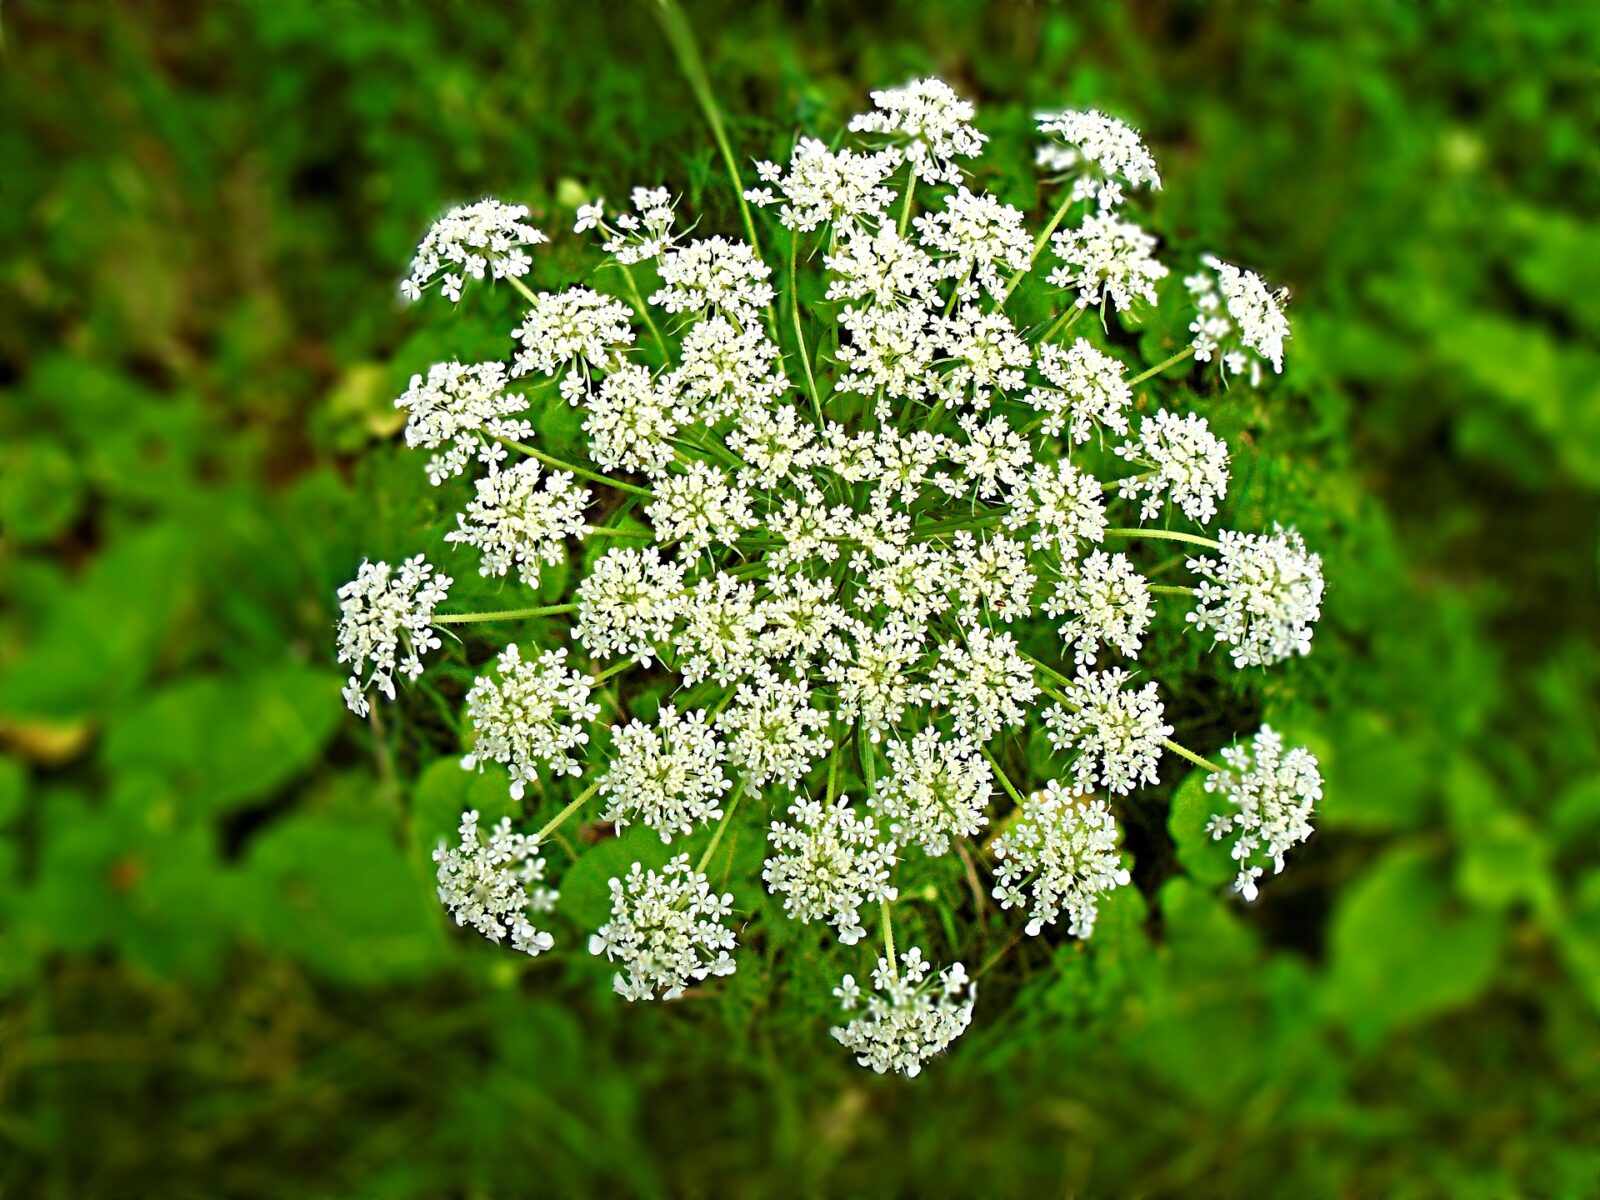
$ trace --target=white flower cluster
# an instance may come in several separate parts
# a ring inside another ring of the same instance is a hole
[[[1188,567],[1202,578],[1195,590],[1197,607],[1186,616],[1199,630],[1212,631],[1217,642],[1232,646],[1231,655],[1237,667],[1274,664],[1294,655],[1309,655],[1313,623],[1319,618],[1323,584],[1320,555],[1309,552],[1298,530],[1277,528],[1271,536],[1223,531],[1218,559],[1203,556],[1190,559]]]
[[[574,230],[592,232],[613,269],[587,274],[593,284],[536,292],[523,248],[541,240],[513,207],[450,215],[419,249],[420,275],[512,277],[528,303],[510,339],[509,363],[443,363],[416,377],[398,402],[435,483],[476,474],[446,540],[523,601],[435,616],[450,583],[423,561],[368,565],[340,593],[339,657],[353,668],[346,699],[363,714],[372,685],[393,699],[395,673],[416,677],[441,625],[540,618],[540,644],[495,642],[499,670],[482,670],[464,701],[470,767],[503,764],[516,799],[559,810],[542,835],[586,809],[615,828],[637,823],[702,853],[612,881],[613,915],[591,946],[617,964],[616,989],[629,1000],[674,995],[732,969],[731,897],[711,893],[706,867],[765,834],[760,881],[794,921],[827,923],[834,956],[880,931],[886,945],[864,1013],[834,1033],[869,1066],[911,1074],[967,1027],[973,988],[958,964],[935,976],[916,950],[895,960],[890,921],[942,898],[952,879],[1027,911],[1026,928],[1089,936],[1100,896],[1129,880],[1118,846],[1117,798],[1157,781],[1166,751],[1204,763],[1173,736],[1148,646],[1159,599],[1194,596],[1188,622],[1245,667],[1305,652],[1321,600],[1321,564],[1293,532],[1200,534],[1228,499],[1230,453],[1205,416],[1162,403],[1175,381],[1150,382],[1192,351],[1147,370],[1128,362],[1117,331],[1161,299],[1168,268],[1123,202],[1161,187],[1153,158],[1133,129],[1094,110],[1040,115],[1041,162],[1061,186],[1048,238],[965,171],[985,143],[972,105],[937,78],[875,93],[852,145],[800,137],[785,162],[760,161],[745,197],[771,234],[691,236],[666,188],[634,189],[625,210],[582,204]],[[1194,354],[1246,352],[1280,365],[1283,302],[1253,276],[1208,259]],[[506,834],[455,852],[451,910],[537,946],[549,939],[514,925],[518,895],[500,876],[532,850]],[[1276,748],[1259,738],[1257,758],[1217,778],[1237,809],[1217,830],[1240,834],[1241,863],[1280,855],[1288,836],[1257,778]],[[1042,727],[1025,785],[1008,777],[1006,740]],[[1025,324],[1008,306],[1023,283],[1055,316]],[[1186,544],[1193,587],[1170,581]],[[577,420],[580,445],[557,444],[554,429]],[[776,273],[762,254],[776,243],[793,267]],[[852,1009],[864,1002],[849,976],[839,994]],[[483,644],[463,638],[452,671]],[[569,577],[561,597],[533,596]]]
[[[1123,183],[1133,189],[1160,189],[1161,183],[1156,164],[1137,131],[1124,122],[1093,109],[1038,113],[1036,119],[1040,132],[1056,140],[1043,142],[1037,153],[1037,165],[1054,175],[1075,176],[1073,200],[1094,200],[1102,210],[1116,207],[1124,200]]]
[[[608,770],[599,783],[600,794],[608,802],[602,818],[622,827],[635,817],[659,833],[663,842],[670,842],[674,834],[690,834],[695,824],[722,816],[721,798],[731,785],[720,769],[727,753],[702,711],[681,714],[670,704],[660,709],[654,728],[636,719],[613,729],[613,749]]]
[[[1282,873],[1284,853],[1309,838],[1313,831],[1310,820],[1315,805],[1322,797],[1322,783],[1316,757],[1300,746],[1285,752],[1281,735],[1264,725],[1248,747],[1232,746],[1221,751],[1227,770],[1207,776],[1205,790],[1219,795],[1233,807],[1225,813],[1212,816],[1207,827],[1214,840],[1233,837],[1232,858],[1241,865],[1235,887],[1249,901],[1258,897],[1257,881],[1265,872],[1264,864],[1270,862],[1275,873]]]
[[[959,962],[930,978],[931,969],[918,948],[910,948],[897,966],[891,958],[880,958],[873,974],[873,991],[867,995],[863,1014],[832,1030],[833,1037],[857,1056],[859,1064],[881,1074],[894,1070],[911,1079],[917,1075],[926,1061],[943,1051],[969,1026],[976,997],[976,985]],[[862,1005],[862,992],[852,975],[846,974],[835,992],[845,1012],[852,1012]]]
[[[506,393],[507,373],[502,363],[468,365],[452,362],[433,365],[426,376],[414,375],[407,390],[394,404],[408,412],[404,436],[409,447],[439,451],[426,464],[430,481],[436,485],[463,472],[474,458],[493,469],[508,456],[502,440],[526,440],[534,434],[531,422],[513,417],[528,407],[522,394]]]
[[[1103,799],[1070,795],[1053,779],[1044,790],[1026,798],[1019,821],[992,845],[998,863],[994,893],[1003,908],[1028,907],[1030,919],[1024,930],[1030,937],[1056,921],[1063,909],[1067,912],[1069,936],[1087,938],[1093,933],[1100,895],[1131,882],[1130,873],[1122,866],[1117,847],[1118,831],[1114,817]]]
[[[784,897],[785,911],[800,921],[826,920],[834,925],[841,944],[853,945],[866,935],[859,913],[863,906],[896,899],[897,891],[889,881],[896,858],[896,846],[881,836],[872,819],[858,817],[847,798],[830,803],[803,798],[788,809],[792,824],[773,822],[768,836],[774,850],[762,873],[770,892]]]
[[[1219,357],[1225,372],[1237,376],[1249,371],[1252,385],[1260,383],[1261,363],[1269,363],[1277,374],[1282,372],[1283,343],[1291,334],[1283,309],[1289,298],[1287,289],[1272,291],[1258,275],[1208,255],[1201,260],[1208,271],[1197,272],[1183,280],[1196,305],[1197,315],[1189,330],[1195,334],[1193,345],[1196,359],[1203,362]]]
[[[493,279],[518,278],[529,272],[532,261],[524,248],[548,242],[546,235],[526,223],[529,212],[525,206],[504,204],[495,199],[486,199],[475,204],[454,208],[439,219],[419,246],[409,276],[400,287],[405,299],[415,301],[437,276],[441,292],[453,302],[459,302],[466,278],[482,280],[487,272]]]
[[[731,953],[736,941],[733,931],[723,924],[732,911],[733,895],[712,892],[708,877],[694,869],[685,854],[672,859],[659,873],[634,863],[626,879],[611,878],[612,918],[590,938],[589,950],[623,966],[613,977],[614,991],[629,1002],[659,998],[669,1000],[679,998],[690,984],[735,973],[736,963]]]
[[[352,674],[342,694],[349,709],[360,717],[368,715],[367,689],[375,687],[392,700],[395,696],[394,676],[397,672],[415,680],[423,671],[421,655],[443,644],[433,629],[433,611],[444,600],[453,581],[449,576],[434,575],[432,566],[420,555],[405,560],[397,571],[385,562],[362,562],[357,578],[339,588],[340,614],[337,642],[338,662],[351,664]]]
[[[542,566],[560,564],[566,560],[565,538],[581,538],[585,532],[584,511],[592,496],[588,489],[575,487],[572,474],[558,470],[544,477],[541,489],[541,469],[536,460],[524,459],[507,470],[496,471],[476,481],[476,497],[458,517],[458,528],[445,536],[447,542],[475,547],[481,554],[480,573],[486,576],[505,576],[514,565],[524,585],[537,588]]]
[[[454,916],[457,924],[470,927],[497,944],[509,938],[512,949],[535,957],[553,946],[553,936],[532,926],[528,915],[552,913],[560,895],[543,885],[546,863],[537,855],[539,840],[513,831],[509,817],[502,818],[485,841],[478,828],[479,813],[471,810],[463,813],[459,829],[460,845],[453,848],[441,843],[434,853],[439,899]]]
[[[510,795],[520,801],[527,784],[537,782],[540,764],[556,775],[578,776],[583,768],[573,752],[580,752],[590,739],[585,724],[599,718],[600,706],[589,701],[595,680],[566,668],[566,649],[545,650],[536,660],[523,660],[519,647],[515,643],[504,648],[497,661],[499,677],[477,677],[465,700],[465,712],[477,736],[472,753],[463,758],[463,767],[470,770],[490,761],[506,765],[511,779]]]

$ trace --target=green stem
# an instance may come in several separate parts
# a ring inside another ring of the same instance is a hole
[[[1063,311],[1063,312],[1041,338],[1041,342],[1048,342],[1058,333],[1071,328],[1087,309],[1074,305]]]
[[[1165,748],[1196,765],[1215,773],[1223,772],[1225,768],[1173,741],[1164,739],[1162,744]]]
[[[585,536],[628,538],[651,538],[655,536],[652,531],[643,529],[625,529],[603,526],[585,526]]]
[[[1128,386],[1133,387],[1163,372],[1170,367],[1184,361],[1193,355],[1194,351],[1193,345],[1189,345],[1167,359],[1128,381]]]
[[[594,686],[598,687],[612,678],[635,665],[633,659],[629,658],[615,664],[593,677]]]
[[[601,781],[597,780],[586,789],[534,835],[534,840],[541,843],[566,820],[580,809],[599,789]]]
[[[568,603],[497,611],[457,614],[437,614],[431,619],[434,625],[463,624],[567,614],[576,612],[579,606],[575,603]]]
[[[1069,190],[1048,223],[1037,237],[1027,266],[1016,271],[1008,281],[1000,299],[1002,307],[1022,278],[1030,271],[1039,254],[1074,202],[1073,193]]]
[[[732,184],[752,250],[759,256],[759,241],[750,208],[746,200],[737,161],[726,133],[705,66],[686,18],[675,0],[657,0],[657,13],[660,23],[682,71],[701,108],[721,153]],[[775,315],[769,303],[766,312],[769,333],[777,340]]]
[[[655,494],[647,489],[612,478],[574,465],[546,454],[524,443],[507,438],[498,438],[502,443],[554,468],[567,471],[578,477],[606,485],[621,491],[653,499]]]
[[[823,425],[822,406],[804,334],[799,307],[797,264],[797,251],[800,235],[798,229],[792,233],[789,262],[790,272],[790,304],[793,327],[813,406],[819,428]]]
[[[1136,538],[1147,538],[1157,540],[1165,540],[1192,544],[1219,551],[1223,548],[1219,542],[1197,535],[1164,529],[1146,528],[1113,527],[1106,530],[1108,535]]]
[[[1022,807],[1025,802],[1020,792],[1009,779],[995,755],[985,746],[982,751],[985,757],[989,762],[1002,786],[1017,807]]]
[[[892,979],[898,980],[898,972],[893,933],[892,915],[890,903],[886,900],[880,902],[880,906],[883,923],[886,957]]]
[[[898,231],[901,237],[905,236],[910,220],[917,177],[914,164],[908,164],[908,177],[902,210],[898,225]]]
[[[741,781],[736,785],[727,807],[715,830],[711,840],[695,868],[696,873],[703,873],[714,854],[722,838],[743,793],[743,785]]]
[[[516,277],[508,277],[508,281],[512,287],[516,289],[530,304],[536,302],[536,294],[524,284],[520,278]]]
[[[671,353],[665,340],[654,320],[642,295],[630,266],[626,264],[620,264],[636,309],[645,322],[663,357],[665,367],[670,367],[672,362]]]
[[[1153,593],[1162,594],[1193,596],[1196,590],[1191,587],[1169,585],[1149,584],[1146,589]]]

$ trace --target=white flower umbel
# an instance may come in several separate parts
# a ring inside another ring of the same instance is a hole
[[[1037,367],[1050,386],[1035,386],[1024,399],[1044,416],[1040,428],[1046,436],[1069,436],[1074,443],[1086,442],[1096,427],[1124,436],[1130,431],[1126,411],[1132,405],[1132,391],[1124,379],[1124,365],[1079,337],[1069,349],[1049,342],[1039,348]]]
[[[1273,665],[1293,655],[1308,655],[1324,587],[1320,556],[1308,551],[1298,531],[1279,527],[1270,535],[1225,531],[1220,534],[1221,550],[1218,558],[1203,556],[1190,559],[1187,565],[1202,578],[1195,589],[1196,606],[1186,617],[1198,629],[1212,632],[1216,641],[1231,646],[1231,655],[1236,667]]]
[[[986,812],[993,782],[991,769],[970,737],[947,738],[931,727],[920,732],[908,742],[895,741],[888,744],[887,753],[891,769],[869,798],[869,805],[889,823],[889,832],[898,844],[917,844],[932,858],[948,853],[952,839],[974,838],[988,822]]]
[[[522,347],[513,360],[512,374],[517,376],[537,372],[552,377],[573,367],[584,371],[608,368],[635,340],[629,307],[616,300],[585,287],[573,287],[560,293],[538,293],[514,335]]]
[[[523,277],[531,268],[531,260],[523,248],[548,242],[546,235],[525,222],[529,210],[523,205],[506,205],[492,198],[453,209],[436,221],[418,248],[408,277],[401,285],[401,293],[407,300],[416,300],[437,276],[441,292],[453,302],[459,301],[466,278],[482,280],[486,273],[494,279]]]
[[[524,395],[505,392],[507,380],[503,363],[469,365],[453,362],[433,365],[426,376],[413,375],[406,393],[395,401],[395,407],[406,410],[405,440],[409,447],[437,451],[427,463],[427,474],[434,485],[463,472],[474,458],[494,469],[508,454],[498,439],[525,441],[534,435],[530,421],[513,417],[528,408]]]
[[[747,529],[756,524],[748,492],[729,480],[726,471],[696,459],[684,473],[667,475],[657,483],[656,498],[645,510],[662,545],[682,541],[684,555],[693,556],[713,544],[730,545]]]
[[[675,244],[673,198],[667,189],[635,187],[631,193],[632,211],[621,211],[609,222],[603,199],[578,207],[574,231],[580,233],[593,229],[602,233],[604,251],[613,256],[618,265],[629,266],[657,257]]]
[[[1032,259],[1032,241],[1024,224],[1024,214],[988,193],[975,193],[962,186],[946,199],[943,210],[917,217],[913,222],[920,244],[940,261],[942,274],[956,282],[956,296],[963,301],[974,304],[982,291],[998,299],[1004,296],[1008,274],[1027,269]]]
[[[1296,747],[1285,752],[1281,735],[1264,725],[1248,747],[1234,746],[1221,751],[1227,770],[1207,775],[1205,788],[1231,805],[1226,812],[1212,816],[1207,828],[1215,841],[1233,837],[1232,856],[1240,868],[1234,887],[1249,901],[1258,898],[1258,880],[1269,862],[1275,874],[1282,872],[1285,852],[1308,839],[1313,831],[1310,821],[1315,804],[1322,798],[1322,782],[1316,759],[1307,749]]]
[[[1158,241],[1136,225],[1111,214],[1089,214],[1079,228],[1059,231],[1051,237],[1051,248],[1064,264],[1053,269],[1047,279],[1054,286],[1077,291],[1077,307],[1090,308],[1109,300],[1119,312],[1129,311],[1139,299],[1154,306],[1158,301],[1155,284],[1170,271],[1152,256]]]
[[[1189,415],[1187,358],[1220,357],[1227,379],[1282,362],[1284,295],[1215,259],[1200,268],[1196,341],[1147,369],[1117,360],[1130,322],[1165,300],[1159,330],[1190,321],[1187,295],[1166,285],[1155,236],[1129,221],[1121,202],[1161,185],[1155,164],[1133,128],[1093,110],[1039,115],[1050,217],[1040,222],[1004,201],[1036,193],[1002,172],[967,175],[984,143],[972,106],[936,78],[878,92],[850,137],[795,138],[792,152],[738,182],[743,235],[729,238],[714,209],[679,214],[667,188],[636,188],[621,210],[597,198],[577,206],[575,229],[597,242],[547,264],[538,295],[522,279],[531,232],[517,210],[489,206],[432,234],[434,280],[455,296],[465,278],[504,276],[525,303],[502,364],[443,364],[416,380],[400,403],[435,482],[463,473],[475,483],[449,536],[524,598],[435,615],[447,585],[419,558],[396,570],[372,565],[341,593],[340,653],[353,675],[345,697],[358,712],[455,630],[469,698],[436,695],[471,739],[468,763],[503,762],[517,788],[580,769],[590,782],[555,821],[593,807],[677,841],[716,818],[700,867],[724,851],[729,872],[755,874],[742,850],[754,825],[767,829],[766,910],[829,925],[806,938],[857,942],[882,904],[880,992],[839,1035],[873,1066],[910,1072],[966,1025],[972,997],[959,967],[934,980],[914,953],[897,976],[889,899],[902,887],[914,903],[983,859],[992,788],[1002,785],[1023,810],[1000,828],[1002,897],[1028,913],[1003,920],[1087,931],[1097,893],[1123,879],[1107,803],[1155,779],[1162,751],[1205,762],[1173,740],[1158,690],[1188,678],[1151,637],[1153,596],[1194,598],[1190,621],[1245,666],[1305,652],[1321,598],[1320,564],[1294,534],[1198,536],[1228,496],[1229,455],[1214,429],[1237,428],[1255,413]],[[705,901],[704,879],[680,865],[617,881],[620,914],[596,944],[616,959],[624,996],[674,994],[723,959],[703,946],[685,954],[683,905]],[[1033,780],[998,778],[989,740],[1042,728],[1058,768]],[[597,702],[619,713],[609,735],[597,737]],[[740,153],[719,124],[720,159],[733,166]],[[485,646],[483,633],[514,621],[519,631]],[[991,195],[977,181],[1006,176],[1006,191]],[[781,958],[789,938],[762,939]]]
[[[482,555],[480,575],[503,576],[515,565],[522,582],[530,588],[538,586],[542,567],[566,561],[566,538],[581,538],[585,532],[584,511],[592,496],[588,489],[574,486],[572,474],[558,470],[544,477],[541,489],[541,468],[535,460],[527,459],[510,468],[476,480],[476,497],[458,517],[458,528],[445,536],[448,542],[476,547]]]
[[[905,140],[906,154],[917,176],[927,184],[960,185],[961,171],[954,159],[978,156],[987,137],[972,125],[976,110],[971,102],[961,99],[949,85],[936,78],[923,78],[902,87],[871,92],[876,110],[853,117],[849,126],[852,131],[896,135]]]
[[[597,659],[626,655],[647,667],[659,654],[657,647],[668,641],[685,604],[685,565],[663,561],[659,548],[652,546],[644,549],[618,548],[609,551],[597,561],[579,585],[577,595],[578,617],[573,636]]]
[[[565,648],[547,650],[535,660],[523,660],[517,644],[506,646],[498,658],[498,677],[478,676],[466,697],[466,715],[477,735],[472,752],[461,761],[464,768],[473,769],[491,761],[507,765],[511,776],[510,796],[520,801],[527,784],[537,781],[540,764],[546,766],[554,775],[581,775],[582,766],[575,754],[590,742],[585,725],[599,718],[600,706],[590,701],[594,678],[567,669]]]
[[[1269,363],[1277,374],[1282,372],[1283,343],[1290,335],[1290,327],[1283,310],[1289,299],[1288,289],[1271,290],[1259,276],[1209,255],[1201,259],[1209,271],[1196,272],[1184,281],[1196,304],[1197,316],[1191,327],[1196,360],[1206,362],[1218,357],[1226,374],[1238,375],[1249,372],[1251,384],[1259,384],[1261,363]]]
[[[1087,939],[1093,932],[1100,896],[1132,879],[1120,860],[1117,825],[1104,799],[1072,795],[1052,779],[1043,791],[1033,793],[1022,805],[1020,818],[991,846],[997,861],[994,895],[1003,908],[1027,907],[1029,919],[1024,931],[1031,936],[1039,934],[1044,926],[1054,924],[1064,909],[1068,918],[1068,935]]]
[[[588,436],[590,456],[604,468],[634,470],[659,477],[675,457],[671,440],[678,431],[675,397],[657,382],[645,366],[628,362],[605,376],[597,390],[586,398],[589,414],[582,428]]]
[[[462,813],[457,848],[441,843],[433,853],[440,900],[453,915],[458,926],[469,926],[496,945],[509,938],[512,949],[535,957],[554,944],[551,934],[535,929],[528,916],[553,912],[559,893],[544,886],[545,861],[538,856],[539,839],[513,832],[509,816],[502,819],[484,840],[478,828],[479,812],[470,810]]]
[[[1036,162],[1045,172],[1073,179],[1072,200],[1094,199],[1102,210],[1114,208],[1123,201],[1123,187],[1159,189],[1162,185],[1155,163],[1138,132],[1126,123],[1094,109],[1037,113],[1038,130],[1050,139],[1038,148]]]
[[[1067,619],[1059,628],[1060,635],[1074,646],[1075,658],[1079,666],[1093,663],[1101,646],[1107,646],[1130,658],[1137,657],[1153,614],[1148,581],[1137,572],[1126,555],[1097,551],[1077,563],[1062,563],[1062,575],[1052,595],[1040,606],[1048,616]]]
[[[783,896],[785,912],[804,923],[822,919],[834,925],[841,943],[852,946],[866,935],[858,910],[897,897],[889,874],[896,860],[896,845],[882,838],[872,819],[858,816],[847,798],[840,798],[830,805],[813,798],[801,798],[787,810],[791,823],[773,822],[768,836],[774,850],[762,872],[770,893]]]
[[[790,383],[777,366],[780,359],[779,347],[768,339],[760,323],[751,323],[741,330],[720,314],[692,326],[683,336],[680,365],[663,382],[677,396],[679,424],[699,422],[711,427],[729,416],[749,414],[756,419],[769,414],[789,389]]]
[[[1005,519],[1006,526],[1013,531],[1035,526],[1030,542],[1039,550],[1052,549],[1063,559],[1072,559],[1080,553],[1079,543],[1103,541],[1107,524],[1100,480],[1063,459],[1055,463],[1037,463],[1027,484],[1013,493],[1010,512]]]
[[[775,162],[757,162],[757,175],[766,186],[747,191],[746,199],[762,206],[778,202],[771,189],[775,187],[785,200],[779,211],[779,221],[790,230],[809,232],[829,223],[837,230],[856,228],[863,220],[876,224],[897,193],[885,183],[903,161],[903,154],[894,146],[876,153],[862,153],[846,148],[834,151],[817,138],[800,138],[792,154],[787,175]]]
[[[1010,633],[996,633],[981,625],[963,631],[963,638],[945,643],[930,678],[933,702],[948,709],[956,732],[982,744],[1002,729],[1023,724],[1027,709],[1039,693],[1031,663],[1022,655]]]
[[[768,280],[772,272],[747,243],[719,237],[693,241],[664,255],[659,265],[663,287],[649,298],[670,313],[707,315],[717,311],[742,326],[756,319],[760,309],[771,303],[774,292]]]
[[[655,999],[672,1000],[682,996],[686,988],[707,978],[731,975],[737,967],[731,953],[736,943],[735,933],[723,923],[732,912],[733,895],[713,893],[707,876],[694,870],[687,855],[681,855],[668,862],[659,874],[635,862],[625,879],[611,878],[612,918],[590,938],[589,951],[621,965],[612,982],[616,993],[630,1002]]]
[[[731,704],[717,719],[716,725],[727,739],[730,761],[740,769],[747,786],[758,787],[774,781],[794,789],[811,766],[831,749],[834,742],[827,736],[828,714],[811,706],[812,688],[804,681],[780,679],[764,671],[748,682],[739,684]]]
[[[1137,690],[1124,689],[1130,674],[1120,667],[1096,673],[1080,668],[1074,682],[1061,690],[1065,703],[1053,706],[1043,714],[1049,741],[1060,751],[1077,754],[1072,767],[1079,791],[1087,792],[1098,787],[1121,794],[1158,781],[1157,768],[1164,741],[1174,730],[1163,722],[1163,707],[1154,681]]]
[[[434,575],[432,566],[420,555],[405,560],[397,570],[385,562],[362,562],[357,578],[339,588],[340,614],[337,638],[338,662],[351,664],[352,675],[342,693],[347,705],[356,716],[368,716],[367,690],[374,686],[392,701],[395,697],[394,677],[397,673],[414,680],[422,673],[421,655],[443,645],[433,628],[434,609],[444,600],[453,581],[449,576]]]
[[[832,1036],[856,1056],[859,1064],[881,1074],[894,1070],[908,1078],[916,1077],[925,1062],[946,1049],[970,1024],[977,987],[959,962],[929,979],[930,969],[919,948],[912,947],[897,966],[889,958],[880,958],[873,975],[874,991],[866,997],[864,1011],[844,1025],[831,1029]],[[862,993],[853,976],[846,974],[835,992],[846,1012],[855,1012],[862,1002]]]
[[[1229,473],[1229,456],[1226,443],[1210,431],[1206,418],[1190,413],[1181,417],[1164,409],[1142,419],[1138,438],[1116,448],[1117,455],[1145,469],[1143,473],[1119,481],[1119,493],[1125,497],[1142,496],[1141,519],[1150,520],[1161,515],[1164,499],[1177,506],[1189,519],[1205,525],[1217,514],[1217,502],[1226,495]]]
[[[701,710],[680,714],[671,703],[660,708],[654,727],[636,719],[623,726],[613,727],[613,745],[609,766],[599,782],[599,791],[607,806],[601,818],[622,828],[635,818],[658,832],[665,844],[676,835],[689,835],[698,823],[716,820],[723,815],[722,796],[732,786],[720,767],[728,754]]]

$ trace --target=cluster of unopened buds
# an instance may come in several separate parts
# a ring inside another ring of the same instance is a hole
[[[542,928],[561,916],[548,854],[563,821],[589,821],[589,843],[640,823],[679,853],[611,880],[612,918],[587,939],[626,1000],[672,999],[736,971],[742,930],[753,920],[799,920],[873,961],[868,993],[847,973],[835,991],[848,1017],[833,1035],[867,1067],[913,1075],[969,1025],[976,982],[958,961],[936,971],[917,946],[894,947],[895,910],[949,892],[1016,912],[1022,935],[1090,938],[1102,899],[1131,881],[1118,807],[1176,759],[1208,771],[1213,837],[1230,843],[1244,897],[1306,837],[1321,784],[1315,759],[1266,728],[1213,762],[1173,740],[1155,665],[1139,658],[1159,606],[1173,605],[1241,670],[1308,653],[1323,586],[1319,559],[1292,529],[1209,532],[1229,489],[1229,450],[1202,412],[1153,411],[1141,385],[1194,359],[1242,384],[1282,369],[1286,298],[1252,273],[1207,255],[1177,289],[1126,204],[1161,185],[1153,157],[1131,127],[1095,111],[1040,114],[1039,165],[1060,202],[1042,232],[1030,233],[1023,212],[969,186],[967,167],[985,145],[971,105],[936,78],[877,93],[842,148],[803,137],[787,163],[759,162],[742,198],[747,238],[689,235],[667,190],[635,189],[628,206],[582,205],[575,226],[601,240],[599,281],[536,294],[525,282],[539,234],[526,209],[488,200],[447,214],[426,237],[402,291],[413,300],[434,287],[454,303],[476,283],[514,286],[527,304],[504,363],[442,363],[397,400],[434,484],[475,472],[474,494],[446,538],[524,602],[488,612],[445,612],[451,580],[423,559],[367,564],[342,591],[338,648],[351,709],[366,716],[373,688],[394,699],[396,674],[415,679],[444,633],[473,622],[521,634],[489,648],[461,709],[468,769],[500,768],[533,833],[463,814],[458,842],[437,851],[439,896],[458,922],[533,956],[567,940]],[[1191,311],[1193,341],[1150,369],[1129,369],[1108,330],[1165,298]],[[585,447],[561,455],[540,440],[545,413],[580,408]],[[767,844],[760,874],[732,879],[730,826]],[[531,603],[546,569],[571,562],[573,582],[557,603]],[[1007,311],[1028,279],[1051,315],[1026,326]],[[761,917],[744,888],[770,893]]]

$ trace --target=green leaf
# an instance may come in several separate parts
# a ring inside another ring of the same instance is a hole
[[[1331,1014],[1346,1026],[1359,1043],[1371,1047],[1392,1030],[1411,1026],[1472,1001],[1489,985],[1499,959],[1503,922],[1493,913],[1463,910],[1452,900],[1445,869],[1424,850],[1398,847],[1389,851],[1369,872],[1345,891],[1333,919],[1327,995]]]
[[[329,672],[290,664],[246,680],[212,676],[194,678],[164,689],[127,717],[116,720],[108,732],[102,757],[107,769],[120,774],[152,773],[180,784],[194,809],[203,813],[223,812],[272,794],[311,764],[334,734],[343,713],[338,678]]]
[[[1208,772],[1197,768],[1182,781],[1173,794],[1167,825],[1174,841],[1180,863],[1195,881],[1205,885],[1219,885],[1233,879],[1237,872],[1226,842],[1213,839],[1205,828],[1211,817],[1220,811],[1221,800],[1205,790],[1204,785]]]

